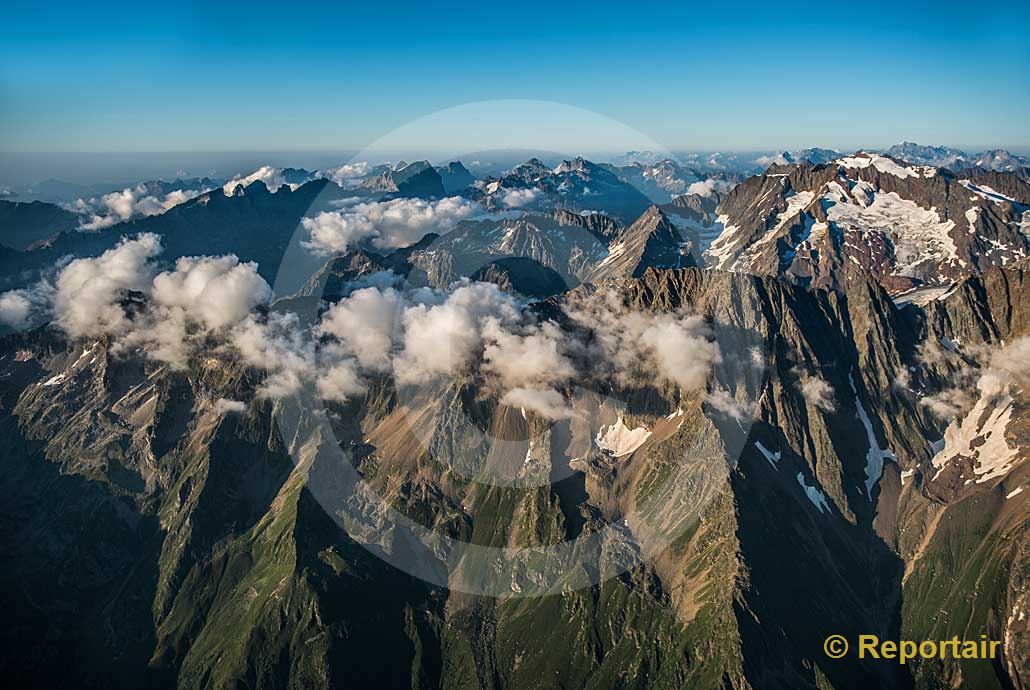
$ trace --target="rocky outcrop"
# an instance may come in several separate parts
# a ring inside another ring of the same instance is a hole
[[[440,174],[428,161],[419,161],[409,164],[399,164],[394,168],[361,181],[360,188],[373,192],[392,194],[402,197],[417,198],[443,198],[446,194],[444,184]]]
[[[658,206],[652,206],[631,225],[615,235],[609,246],[607,255],[586,275],[587,282],[598,282],[615,277],[640,277],[647,268],[683,268],[695,265],[694,258],[684,244],[684,240],[674,225]]]
[[[445,194],[450,195],[460,194],[475,182],[475,178],[463,164],[459,161],[452,161],[445,166],[437,167],[436,170],[440,176]]]
[[[808,285],[844,290],[871,277],[894,295],[928,285],[947,285],[995,266],[1012,265],[1030,255],[1030,187],[1018,174],[975,171],[959,174],[933,167],[913,167],[883,155],[860,153],[823,165],[802,164],[771,167],[766,173],[743,182],[727,195],[718,207],[720,233],[705,253],[705,264],[724,269],[780,276]]]
[[[524,257],[507,257],[490,262],[470,276],[470,280],[497,284],[503,290],[541,299],[566,292],[570,288],[557,272],[532,259]]]

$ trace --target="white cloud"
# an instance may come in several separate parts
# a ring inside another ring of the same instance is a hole
[[[746,419],[747,415],[743,408],[736,400],[726,389],[720,387],[711,391],[704,400],[715,409],[729,417],[735,419],[738,423],[742,423]]]
[[[596,335],[596,343],[586,355],[594,367],[608,366],[617,379],[626,384],[650,381],[657,378],[677,385],[686,392],[705,387],[709,373],[714,365],[721,361],[721,354],[709,328],[700,316],[683,312],[657,314],[637,311],[626,306],[615,291],[594,293],[588,299],[566,305],[565,310],[573,321],[590,330]]]
[[[25,290],[15,290],[0,294],[0,323],[14,327],[25,325],[33,311],[33,304],[30,298],[31,293]]]
[[[363,240],[369,240],[378,248],[395,248],[413,244],[430,232],[445,233],[460,221],[482,213],[479,205],[461,197],[449,197],[438,201],[407,198],[356,204],[345,210],[320,213],[313,218],[302,219],[302,226],[310,233],[310,240],[303,242],[304,246],[319,254],[343,253]]]
[[[701,316],[675,316],[663,314],[653,317],[640,334],[640,343],[651,350],[661,373],[687,391],[704,387],[712,365],[719,361],[718,345],[709,339],[710,333]]]
[[[230,335],[230,342],[245,364],[266,372],[266,378],[258,388],[257,396],[267,398],[281,398],[296,394],[306,384],[312,384],[323,399],[344,402],[357,395],[363,394],[367,388],[357,361],[337,346],[319,347],[316,340],[308,336],[295,314],[272,312],[264,318],[252,315],[233,328]]]
[[[756,163],[762,167],[768,167],[774,164],[781,165],[786,165],[791,163],[791,162],[784,153],[780,153],[773,156],[764,155],[757,158]]]
[[[73,337],[110,336],[114,352],[141,347],[147,356],[177,368],[186,367],[191,352],[208,337],[244,321],[255,307],[268,301],[272,291],[258,273],[255,263],[242,263],[233,255],[218,257],[185,257],[178,259],[174,270],[158,273],[153,260],[162,250],[159,236],[147,233],[131,238],[123,238],[116,246],[97,257],[76,259],[60,270],[53,288],[43,281],[30,291],[22,290],[0,296],[0,306],[8,322],[25,322],[27,304],[30,316],[52,310],[55,324]],[[125,307],[130,291],[139,293],[130,316]]]
[[[550,388],[571,379],[577,371],[562,349],[566,337],[554,322],[536,323],[532,317],[523,313],[517,300],[491,283],[460,283],[449,292],[418,290],[403,295],[391,287],[360,288],[328,309],[315,335],[334,338],[338,357],[352,358],[360,372],[349,365],[338,376],[348,395],[364,385],[360,375],[392,373],[400,385],[423,383],[437,377],[458,375],[478,369],[487,378],[487,385],[499,391],[505,400],[519,399],[520,405],[552,418],[565,408],[562,396]]]
[[[54,291],[53,287],[46,281],[41,281],[31,289],[17,289],[0,294],[0,324],[19,329],[33,326],[48,317]]]
[[[707,179],[695,182],[688,186],[685,193],[705,197],[711,196],[714,193],[724,193],[729,191],[734,186],[730,182],[713,178]]]
[[[500,402],[512,407],[516,407],[532,411],[547,419],[555,420],[568,417],[573,413],[564,398],[558,391],[551,389],[514,388],[503,395]]]
[[[1009,385],[1013,385],[1025,391],[1030,389],[1030,336],[1024,336],[993,352],[990,358],[988,369],[980,379],[978,386],[985,395],[990,395],[998,393],[1006,389]]]
[[[346,359],[333,365],[326,371],[320,375],[316,383],[318,391],[322,398],[327,400],[346,401],[355,396],[363,394],[368,390],[362,379],[355,361],[351,359]]]
[[[516,323],[521,316],[515,299],[491,283],[469,283],[457,288],[442,302],[435,304],[421,304],[410,307],[403,315],[404,339],[403,351],[394,363],[395,376],[400,383],[420,383],[438,376],[454,375],[469,365],[482,346],[484,320],[489,316],[506,325]]]
[[[269,372],[258,390],[259,397],[281,398],[297,393],[305,381],[314,381],[318,370],[313,344],[305,338],[296,315],[272,312],[264,319],[250,316],[234,328],[231,335],[231,343],[246,365]]]
[[[973,407],[974,401],[967,390],[960,388],[948,388],[926,396],[919,400],[920,404],[928,408],[937,418],[947,421],[960,416]]]
[[[483,369],[497,375],[505,388],[522,388],[528,386],[561,383],[573,378],[576,372],[572,363],[562,351],[562,344],[565,337],[555,322],[547,321],[540,325],[531,324],[520,328],[520,333],[506,329],[499,320],[491,318],[486,321],[483,329],[485,344]]]
[[[501,203],[508,208],[520,208],[530,204],[537,200],[541,194],[539,190],[531,188],[529,189],[518,189],[506,191],[501,198]]]
[[[235,254],[218,257],[183,257],[178,259],[174,271],[160,274],[153,279],[152,297],[155,303],[162,306],[182,309],[211,329],[217,329],[241,321],[257,305],[267,302],[271,294],[270,288],[257,271],[257,264],[252,262],[241,264]]]
[[[373,371],[384,372],[390,369],[394,334],[399,328],[399,322],[405,302],[401,294],[392,288],[382,289],[370,287],[354,291],[348,297],[333,305],[323,316],[318,333],[333,335],[342,343],[348,353],[352,354],[363,368]]]
[[[380,236],[378,228],[368,217],[358,212],[320,212],[315,217],[302,219],[302,226],[310,235],[310,239],[301,243],[317,254],[330,254],[346,252],[353,246],[366,239]]]
[[[158,215],[201,194],[205,190],[175,190],[161,197],[150,194],[146,185],[142,184],[134,188],[128,188],[88,200],[79,198],[66,208],[89,218],[78,226],[83,230],[99,230],[136,217]]]
[[[214,408],[220,414],[242,414],[246,412],[247,406],[245,402],[223,398],[219,398],[215,403]]]
[[[201,194],[204,190],[175,190],[161,197],[149,194],[146,186],[141,184],[135,188],[128,188],[86,201],[80,199],[75,202],[74,209],[82,212],[88,209],[96,209],[89,221],[80,225],[82,229],[92,230],[104,228],[135,217],[158,215]]]
[[[205,338],[244,321],[255,307],[268,301],[272,291],[257,272],[257,264],[240,262],[235,255],[219,257],[183,257],[178,260],[174,271],[159,273],[153,280],[147,291],[149,298],[147,309],[137,316],[131,327],[124,332],[115,334],[117,347],[142,347],[151,358],[177,368],[186,368],[191,352],[204,345]]]
[[[319,176],[330,180],[341,187],[348,188],[355,186],[355,183],[368,175],[372,167],[366,162],[356,162],[358,163],[347,164],[337,167],[318,172]]]
[[[76,259],[60,272],[57,279],[54,306],[57,323],[73,337],[111,333],[126,330],[126,318],[118,301],[126,290],[144,291],[153,273],[149,260],[162,250],[158,235],[147,233],[132,239],[124,239],[114,248],[95,258]]]
[[[257,181],[263,182],[270,192],[277,192],[283,185],[287,184],[281,169],[266,165],[245,176],[238,175],[228,182],[223,187],[223,191],[226,196],[232,196],[238,186],[243,186],[244,188]],[[290,189],[294,189],[299,185],[289,184]]]
[[[798,387],[804,398],[808,403],[820,409],[828,412],[832,412],[836,411],[836,402],[833,389],[831,385],[823,379],[817,376],[802,375],[798,382]]]

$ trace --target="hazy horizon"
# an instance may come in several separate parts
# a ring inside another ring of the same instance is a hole
[[[0,187],[22,187],[50,180],[83,185],[116,185],[136,183],[148,179],[171,179],[206,176],[216,178],[248,173],[263,165],[317,170],[359,160],[376,163],[426,159],[436,165],[458,159],[468,164],[476,156],[483,158],[493,155],[496,162],[519,162],[533,155],[557,160],[563,157],[578,156],[601,161],[628,153],[627,149],[550,151],[533,148],[506,148],[483,152],[472,152],[465,156],[449,156],[443,151],[422,150],[410,151],[376,151],[374,156],[362,157],[359,150],[252,150],[134,151],[0,152]],[[757,155],[799,150],[803,148],[825,148],[847,152],[865,149],[882,150],[890,146],[833,146],[740,148],[668,149],[658,151],[674,157],[695,154],[723,153],[745,155]],[[1019,155],[1030,154],[1030,146],[981,147],[938,142],[914,142],[923,145],[944,146],[972,153],[999,147]]]

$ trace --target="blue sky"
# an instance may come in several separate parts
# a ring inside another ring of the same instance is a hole
[[[490,99],[521,98],[562,102],[612,117],[673,150],[885,146],[903,139],[973,148],[993,146],[1027,147],[1030,116],[1030,3],[963,2],[905,3],[728,3],[568,2],[530,7],[498,2],[428,7],[427,3],[351,3],[288,2],[202,5],[155,3],[91,5],[72,3],[6,3],[0,43],[0,151],[358,150],[402,124],[444,108]],[[458,128],[437,134],[444,145],[463,136]],[[605,141],[568,142],[592,150],[605,150]],[[531,144],[506,140],[499,130],[497,146]]]

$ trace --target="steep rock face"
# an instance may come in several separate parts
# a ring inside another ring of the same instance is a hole
[[[696,266],[692,243],[687,242],[665,211],[653,205],[629,226],[624,227],[610,217],[599,214],[577,214],[560,209],[549,215],[525,214],[513,219],[474,221],[463,221],[454,230],[410,253],[412,263],[427,274],[429,284],[443,286],[463,276],[471,276],[488,263],[506,257],[519,257],[531,259],[557,272],[568,285],[576,285],[583,281],[598,282],[614,277],[639,277],[647,267],[671,268]]]
[[[253,395],[242,369],[213,359],[195,363],[187,375],[111,356],[103,342],[72,345],[65,351],[49,337],[18,342],[19,361],[5,356],[4,423],[6,468],[4,484],[13,500],[4,509],[4,551],[14,556],[19,567],[5,571],[5,602],[15,614],[4,643],[32,664],[8,669],[25,683],[86,686],[229,687],[245,681],[264,688],[300,683],[323,685],[343,677],[390,684],[410,681],[411,661],[419,644],[416,632],[407,633],[406,591],[413,595],[412,607],[425,612],[425,588],[395,574],[339,532],[307,492],[271,420],[271,405],[255,403],[243,415],[219,411],[215,398]],[[378,648],[396,656],[391,670],[360,663]],[[10,384],[12,375],[25,385],[15,402]],[[37,371],[42,378],[29,384],[24,373]],[[335,601],[349,601],[345,608],[334,608]]]
[[[409,164],[399,163],[393,168],[361,181],[360,187],[374,192],[387,193],[395,193],[402,196],[427,198],[444,196],[444,186],[440,174],[426,161],[419,161]]]
[[[556,209],[553,214],[554,220],[560,225],[570,225],[585,228],[597,237],[599,241],[606,243],[610,242],[620,230],[621,226],[618,221],[602,213],[579,214],[563,209]]]
[[[964,282],[950,295],[927,305],[920,311],[921,331],[927,342],[943,344],[933,367],[942,379],[955,378],[972,367],[972,380],[980,376],[977,386],[965,385],[970,400],[937,434],[926,436],[932,442],[931,459],[915,469],[912,478],[903,481],[898,502],[898,550],[904,559],[905,631],[913,638],[949,639],[975,629],[1004,642],[1003,657],[993,667],[969,662],[932,662],[918,668],[918,684],[931,687],[942,679],[975,687],[1025,687],[1030,645],[1026,616],[1030,569],[1028,490],[1030,475],[1030,428],[1027,424],[1030,401],[1025,381],[1005,376],[992,383],[988,363],[976,364],[981,351],[996,352],[1006,344],[1017,344],[1030,334],[1030,300],[1025,267],[1006,270],[994,268]],[[1010,385],[998,390],[997,381]]]
[[[707,195],[689,194],[676,197],[672,203],[660,206],[667,218],[676,228],[689,244],[687,249],[698,265],[702,264],[702,256],[721,233],[723,229],[719,223],[717,209],[724,196],[716,191]]]
[[[611,277],[640,277],[647,268],[680,268],[694,265],[694,260],[685,246],[682,236],[659,207],[652,206],[630,226],[616,235],[609,246],[607,256],[596,265],[586,278],[590,282],[600,282]]]
[[[475,178],[463,164],[459,161],[453,161],[444,166],[435,168],[440,177],[445,194],[450,195],[459,194],[465,190],[475,182]]]
[[[894,295],[924,285],[946,285],[994,266],[1014,265],[1030,253],[1030,186],[1016,174],[975,171],[958,175],[943,169],[909,166],[878,154],[857,154],[820,167],[807,164],[774,167],[736,187],[718,207],[720,234],[704,254],[707,265],[725,269],[784,276],[808,285],[843,289],[870,276]]]
[[[468,277],[493,260],[508,257],[522,257],[532,259],[557,272],[567,284],[576,285],[595,263],[606,255],[607,250],[587,221],[572,224],[565,215],[559,220],[549,215],[527,214],[514,219],[474,221],[465,221],[426,246],[411,253],[411,262],[427,274],[429,283],[438,286],[444,286],[463,276]]]
[[[495,283],[504,290],[542,299],[568,291],[568,286],[558,273],[532,259],[523,257],[508,257],[492,261],[469,277],[474,281]]]
[[[643,314],[686,309],[707,323],[722,355],[706,388],[688,394],[642,370],[630,382],[599,377],[593,390],[571,397],[578,415],[554,424],[505,406],[463,377],[417,395],[403,394],[388,380],[376,381],[363,399],[330,407],[323,419],[303,415],[284,442],[278,403],[252,400],[255,376],[221,353],[174,372],[110,350],[106,342],[67,342],[44,330],[4,339],[0,353],[0,419],[4,457],[3,552],[15,555],[3,573],[6,610],[14,612],[4,640],[16,659],[42,659],[52,681],[96,686],[273,687],[354,683],[412,687],[606,687],[932,687],[934,677],[975,678],[978,687],[1011,687],[1026,660],[1026,492],[1005,498],[1026,480],[1022,461],[1001,478],[956,487],[937,471],[932,443],[944,429],[915,397],[896,390],[911,366],[913,389],[948,375],[945,364],[921,365],[918,350],[929,337],[992,345],[1027,335],[1025,274],[994,268],[939,302],[898,308],[875,282],[839,294],[744,274],[650,268],[639,275],[581,287],[537,306],[543,316],[606,301]],[[337,442],[381,500],[436,532],[476,544],[511,547],[554,544],[615,525],[602,540],[603,562],[631,565],[622,575],[587,588],[528,600],[513,596],[533,580],[512,578],[510,597],[482,598],[425,584],[385,564],[349,538],[316,500],[304,477],[331,479],[340,471],[318,449]],[[1007,639],[1005,665],[904,668],[851,658],[831,662],[821,650],[827,634],[941,637],[982,628]],[[383,259],[356,253],[326,267],[339,280],[380,270]],[[475,480],[485,462],[518,481],[507,488]],[[220,399],[248,401],[241,413],[217,404]],[[1005,438],[1025,449],[1019,429],[1006,427]]]

